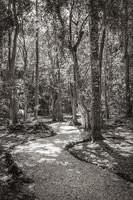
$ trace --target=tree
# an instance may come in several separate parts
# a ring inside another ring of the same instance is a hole
[[[21,30],[21,35],[19,39],[19,43],[18,46],[22,57],[23,63],[23,75],[22,79],[23,77],[24,87],[24,120],[25,122],[27,118],[28,104],[28,88],[27,73],[28,57],[28,49],[26,43],[27,42],[26,39],[26,31],[24,27],[24,22],[23,22]]]
[[[57,15],[61,25],[61,30],[62,30],[60,38],[62,40],[62,44],[69,50],[73,63],[73,80],[71,86],[72,84],[72,124],[78,124],[77,118],[76,113],[77,115],[77,106],[78,106],[81,113],[82,113],[83,123],[84,128],[90,128],[90,124],[89,113],[85,104],[84,99],[82,92],[82,84],[81,84],[79,67],[78,58],[78,49],[83,39],[84,31],[86,25],[88,21],[89,14],[87,13],[86,2],[86,1],[81,2],[79,1],[75,2],[74,0],[71,0],[66,7],[66,9],[69,13],[69,17],[67,15],[65,20],[64,16],[61,11],[61,5],[57,4],[53,5],[55,6],[55,11]]]
[[[36,0],[36,21],[37,19],[36,24],[36,70],[35,85],[35,109],[34,107],[35,111],[34,115],[37,120],[38,115],[39,101],[39,88],[38,84],[40,83],[38,83],[39,79],[38,81],[39,75],[39,34],[38,19],[39,21],[38,16],[39,18],[38,13],[38,0]]]
[[[15,64],[16,56],[17,46],[17,42],[19,31],[19,26],[17,14],[16,7],[16,0],[14,0],[12,4],[13,8],[14,22],[15,25],[14,30],[14,36],[12,42],[12,54],[11,52],[11,48],[10,50],[11,44],[12,32],[9,32],[9,56],[8,54],[9,60],[9,65],[10,75],[11,91],[10,108],[10,124],[16,124],[18,122],[17,113],[17,92],[15,82]],[[9,2],[9,9],[11,8],[11,4]]]
[[[91,67],[92,85],[92,140],[95,141],[103,138],[101,134],[101,97],[100,90],[101,92],[100,74],[100,68],[98,56],[98,40],[99,36],[98,29],[98,0],[92,1],[94,0],[91,0],[90,3],[90,55]]]
[[[124,13],[124,24],[123,22],[124,30],[124,57],[125,63],[126,75],[125,79],[126,77],[126,116],[128,117],[132,117],[132,106],[131,102],[130,89],[130,68],[129,55],[128,50],[129,52],[129,24],[128,26],[129,22],[129,14],[128,10],[129,5],[128,0],[127,1],[123,1]]]

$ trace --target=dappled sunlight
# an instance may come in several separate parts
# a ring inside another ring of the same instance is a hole
[[[35,141],[33,142],[34,141],[27,143],[24,145],[23,145],[16,147],[16,150],[15,148],[14,153],[22,153],[20,152],[27,153],[33,153],[34,157],[36,153],[37,154],[52,156],[56,157],[57,156],[60,154],[62,149],[61,148],[57,146],[52,143],[43,143]]]
[[[116,173],[120,173],[121,174],[126,173],[127,175],[126,169],[127,165],[130,170],[129,172],[128,170],[128,174],[132,174],[133,172],[132,164],[133,146],[133,135],[132,131],[122,127],[119,127],[113,131],[111,131],[105,132],[104,136],[106,140],[93,143],[89,142],[90,143],[84,143],[76,145],[72,148],[71,148],[70,152],[74,155],[82,160],[86,160],[86,161],[99,166],[103,168],[106,168]],[[127,176],[126,174],[124,178],[129,180],[130,179],[128,175]]]
[[[89,143],[87,146],[87,147],[95,149],[94,148],[96,149],[97,147],[98,149],[99,145],[98,143]]]
[[[35,166],[39,165],[44,162],[45,163],[49,164],[54,162],[55,163],[58,165],[67,166],[71,164],[66,161],[62,162],[57,160],[59,159],[58,158],[61,153],[64,149],[65,145],[72,141],[76,141],[82,139],[80,130],[73,126],[68,126],[64,125],[67,123],[55,123],[50,126],[56,131],[57,135],[53,137],[47,138],[39,138],[35,140],[31,140],[23,144],[17,146],[13,151],[14,156],[20,157],[20,164],[21,164],[30,168],[34,168]],[[26,161],[22,163],[21,160],[25,160],[26,157]],[[21,159],[22,156],[25,159]],[[58,128],[58,133],[57,131]]]
[[[76,150],[80,150],[84,148],[83,147],[82,145],[76,145],[75,148]]]
[[[70,134],[75,134],[80,133],[79,129],[77,129],[77,127],[66,125],[67,124],[63,122],[61,123],[57,123],[51,124],[51,126],[54,130],[58,132],[58,134],[67,134],[65,133]]]
[[[3,147],[8,148],[9,148],[17,144],[18,143],[14,142],[9,141],[9,142],[3,145]]]
[[[120,155],[128,158],[129,157],[132,155],[133,154],[131,154],[127,152],[120,152]]]
[[[52,163],[50,162],[55,162],[57,157],[59,156],[62,150],[61,148],[57,146],[52,143],[41,143],[37,142],[33,141],[35,142],[30,143],[27,145],[22,145],[17,147],[13,152],[18,158],[19,154],[20,156],[24,157],[24,161],[26,157],[26,161],[22,164],[29,167],[33,167],[43,162]],[[20,161],[21,163],[21,158]]]
[[[38,160],[38,163],[41,163],[45,162],[50,163],[55,162],[56,159],[54,158],[48,158],[44,157],[46,158],[42,158]]]
[[[0,136],[0,138],[7,136],[7,134],[5,133],[1,133]]]
[[[61,143],[66,142],[59,139],[55,139],[54,143],[57,144],[63,144]]]
[[[67,161],[63,161],[65,162],[61,161],[56,161],[56,165],[57,164],[65,166],[69,166],[71,164]]]
[[[107,140],[103,141],[108,145],[111,147],[109,148],[114,148],[116,152],[120,154],[120,155],[128,157],[132,154],[133,154],[133,146],[130,144],[132,144],[131,140],[127,141],[129,140],[122,140],[124,139],[119,140],[115,139],[117,140]]]
[[[0,177],[0,181],[2,181],[6,182],[9,178],[9,176],[5,175],[1,176]]]

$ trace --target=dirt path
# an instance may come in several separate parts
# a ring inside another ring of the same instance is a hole
[[[52,124],[53,128],[59,133],[56,136],[45,139],[39,139],[27,142],[23,145],[17,146],[13,152],[16,160],[19,164],[26,172],[28,174],[33,177],[34,181],[35,181],[33,185],[29,185],[30,189],[35,191],[36,200],[38,199],[41,200],[128,200],[133,199],[133,186],[123,180],[118,178],[116,175],[112,174],[105,170],[103,170],[94,165],[88,164],[84,162],[78,160],[72,156],[66,151],[63,150],[65,145],[70,141],[79,140],[81,137],[80,131],[74,127],[69,126],[65,126],[65,124]]]

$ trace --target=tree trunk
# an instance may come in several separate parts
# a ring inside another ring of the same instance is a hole
[[[78,97],[77,90],[79,78],[78,75],[78,69],[79,71],[78,67],[77,54],[77,52],[72,50],[71,54],[72,52],[73,64],[73,87],[72,102],[72,116],[73,124],[76,125],[78,124],[77,117],[77,109],[78,101],[77,103]]]
[[[128,0],[126,1],[124,1],[124,15],[125,13],[124,22],[124,57],[125,61],[126,75],[126,116],[128,117],[132,117],[132,107],[130,95],[130,74],[129,76],[130,72],[129,61],[128,46],[129,37],[128,32]]]
[[[78,107],[81,114],[81,123],[83,128],[87,130],[91,129],[90,117],[90,113],[86,106],[84,102],[84,97],[81,95],[79,95],[79,100]]]
[[[12,39],[11,35],[12,37],[11,27],[8,31],[8,69],[10,73],[10,79],[11,77],[11,51],[12,41],[11,37]],[[8,16],[11,10],[11,4],[10,0],[8,0]]]
[[[36,33],[36,71],[35,86],[35,100],[34,115],[37,120],[38,116],[39,102],[39,82],[38,84],[39,79],[38,81],[39,75],[39,32],[38,25],[38,21],[36,23],[37,24]],[[36,0],[36,13],[37,21],[38,19],[38,0]]]
[[[23,24],[22,25],[23,42],[23,54],[24,68],[24,74],[23,78],[24,84],[24,121],[28,120],[27,119],[27,114],[28,104],[28,100],[27,97],[28,99],[28,94],[27,79],[27,62],[28,62],[27,58],[28,54],[27,56],[28,53],[26,47],[25,36],[25,32],[23,28]]]
[[[104,85],[104,89],[105,103],[105,111],[106,119],[109,119],[110,118],[109,113],[108,101],[107,94],[107,83],[106,70],[106,65],[105,68],[105,76]]]
[[[56,89],[53,89],[52,96],[52,121],[55,122],[58,120],[57,117],[57,103],[58,95],[56,91],[54,90]]]
[[[57,73],[58,79],[58,121],[62,122],[63,120],[62,104],[62,99],[61,84],[60,70],[60,66],[58,58],[58,53],[57,55],[57,59],[56,57],[57,61],[57,65],[58,75]]]
[[[27,72],[26,74],[27,66],[27,55],[26,53],[24,60],[24,121],[28,120],[27,119],[27,114],[28,102],[27,98],[28,94],[28,90],[26,82],[26,78]]]
[[[56,81],[54,73],[53,76],[54,85],[57,85],[58,89],[55,89],[53,85],[52,100],[52,120],[53,122],[57,121],[62,122],[63,120],[62,104],[62,99],[61,95],[62,97],[61,90],[61,84],[60,71],[60,67],[58,58],[58,54],[57,53],[55,60],[56,58],[56,62],[55,62],[57,70],[57,79]]]
[[[103,25],[102,36],[100,44],[99,56],[99,60],[100,74],[100,79],[102,76],[102,67],[103,53],[104,47],[106,34],[106,30],[105,25]]]
[[[98,39],[99,35],[98,30],[98,0],[92,1],[94,0],[91,0],[90,3],[90,9],[91,7],[90,14],[90,21],[91,19],[90,26],[90,48],[91,58],[90,56],[91,66],[92,84],[92,140],[95,141],[101,139],[103,139],[101,132],[101,94],[100,69],[99,61],[98,56]]]
[[[103,14],[103,15],[102,30],[100,43],[99,46],[99,56],[98,54],[99,60],[100,75],[100,83],[102,86],[102,71],[103,57],[104,48],[105,44],[106,32],[106,8],[107,10],[106,5],[107,5],[106,2],[105,2]],[[102,111],[101,114],[101,128],[105,127],[104,126],[104,122],[103,118],[105,113],[102,114]],[[101,97],[102,95],[102,87],[100,87],[101,91]],[[101,108],[102,110],[102,106],[101,104]]]
[[[1,66],[3,61],[3,56],[2,52],[3,46],[3,34],[1,30],[0,32],[0,68],[1,70]]]
[[[87,109],[84,102],[82,94],[82,85],[80,79],[79,69],[77,55],[77,49],[76,51],[72,51],[73,65],[74,82],[73,87],[73,93],[72,104],[73,102],[72,106],[73,110],[72,109],[73,117],[73,122],[75,125],[80,123],[77,121],[77,117],[76,115],[77,111],[77,107],[78,107],[81,115],[82,121],[82,127],[86,129],[90,129],[91,128],[90,121],[89,111]]]
[[[106,44],[104,52],[104,92],[105,106],[105,115],[106,119],[109,119],[110,117],[109,109],[108,102],[108,83],[107,85],[108,73],[107,67],[108,63],[108,36],[106,38]],[[108,34],[108,32],[106,33]]]
[[[16,25],[15,30],[13,42],[12,53],[10,60],[10,75],[11,79],[10,77],[11,83],[11,92],[10,107],[10,124],[16,124],[18,121],[18,117],[17,115],[18,111],[17,102],[18,104],[17,99],[17,92],[15,80],[15,66],[16,56],[17,44],[17,40],[19,31],[19,27],[17,26]],[[11,54],[10,50],[9,51]]]

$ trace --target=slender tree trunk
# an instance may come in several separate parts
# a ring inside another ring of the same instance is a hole
[[[77,122],[77,74],[78,66],[76,65],[78,65],[77,61],[77,57],[76,52],[72,52],[73,60],[74,64],[73,62],[73,91],[72,106],[72,114],[73,124],[75,124],[76,126]]]
[[[9,28],[8,33],[8,68],[10,73],[11,73],[11,44],[12,46],[11,41],[11,30]],[[12,74],[10,74],[10,75],[11,75]]]
[[[58,119],[60,122],[63,121],[63,117],[62,106],[62,99],[61,84],[61,79],[60,74],[61,76],[60,71],[60,66],[58,58],[58,53],[57,56],[57,63],[58,77]]]
[[[99,61],[98,56],[98,36],[99,38],[98,29],[98,0],[92,1],[94,0],[91,0],[90,3],[91,12],[90,15],[91,22],[90,23],[90,41],[91,65],[92,84],[92,140],[95,141],[103,138],[101,134],[101,94],[100,69]]]
[[[27,68],[27,52],[24,59],[24,121],[26,121],[27,117],[27,111],[28,105],[27,107],[28,103],[27,97],[28,95],[28,91],[26,82],[26,78],[27,72],[26,74],[27,70],[26,72]]]
[[[82,85],[80,80],[79,67],[78,63],[77,52],[75,51],[72,52],[73,60],[74,64],[73,65],[74,83],[73,90],[73,123],[75,124],[79,124],[77,120],[76,111],[77,113],[77,108],[78,106],[81,115],[82,121],[82,127],[86,129],[90,129],[91,127],[90,122],[89,111],[88,111],[86,106],[84,100],[82,93]]]
[[[104,64],[103,62],[104,66],[104,96],[105,102],[104,100],[105,106],[104,104],[105,108],[105,115],[106,119],[109,119],[110,117],[110,115],[108,103],[108,80],[107,82],[108,78],[108,72],[107,68],[108,64],[108,29],[107,31],[106,40],[105,42],[106,46],[105,44],[104,55]]]
[[[124,25],[124,43],[125,41],[124,48],[124,56],[125,60],[126,74],[126,116],[128,117],[132,117],[132,107],[130,95],[130,74],[129,76],[130,72],[129,61],[128,46],[129,37],[128,32],[128,0],[126,1],[124,1],[124,10],[125,14]]]
[[[35,86],[35,105],[34,112],[35,110],[34,115],[37,120],[38,116],[39,102],[39,79],[38,81],[39,75],[39,36],[38,21],[38,0],[36,0],[36,14],[37,20],[36,25],[37,23],[36,34],[36,71]]]
[[[3,56],[2,52],[3,46],[3,34],[1,30],[0,32],[0,68],[1,70],[1,66],[3,61]]]
[[[100,74],[100,79],[102,76],[102,66],[103,54],[105,41],[106,33],[106,29],[104,24],[103,26],[102,35],[100,45],[99,56],[99,60]]]
[[[11,61],[11,53],[12,39],[12,34],[11,27],[8,31],[8,63],[9,77],[9,88],[12,84],[12,76]],[[9,116],[10,124],[12,124],[12,111],[13,113],[12,109],[12,105],[11,107],[12,103],[12,88],[10,91],[10,97],[9,112]],[[8,0],[8,12],[10,12],[11,8],[11,4],[10,0]]]
[[[17,99],[17,93],[15,79],[15,66],[16,56],[17,44],[17,40],[19,31],[19,27],[17,26],[16,26],[14,35],[13,44],[12,51],[12,55],[10,61],[10,68],[11,72],[10,70],[11,74],[10,72],[11,78],[11,93],[10,108],[10,123],[12,124],[16,124],[18,121],[17,112],[18,114]]]
[[[104,48],[105,44],[106,32],[106,8],[107,2],[105,2],[103,14],[102,30],[100,43],[99,46],[99,56],[98,54],[99,60],[100,75],[100,80],[101,88],[100,86],[101,92],[101,97],[102,95],[102,71],[103,57]],[[103,115],[101,111],[101,128],[105,127],[104,126],[104,122],[103,117],[104,112],[103,111]],[[101,110],[102,108],[102,103],[101,105]]]
[[[104,77],[105,75],[104,80],[104,90],[105,104],[105,111],[106,119],[109,119],[110,118],[109,113],[108,101],[107,92],[108,88],[107,90],[107,77],[106,72],[107,74],[106,70],[106,66],[104,66],[104,71],[105,69],[104,75],[105,73]]]
[[[58,115],[57,114],[58,110],[56,109],[58,109],[57,104],[58,96],[57,92],[53,87],[52,98],[52,121],[55,122],[58,120]]]
[[[28,120],[27,119],[27,114],[28,104],[28,100],[27,97],[28,99],[28,95],[27,80],[27,61],[28,63],[27,58],[28,54],[27,56],[28,53],[26,47],[25,36],[24,29],[22,29],[23,35],[23,54],[24,58],[23,56],[24,62],[24,78],[23,76],[24,84],[24,121]]]

